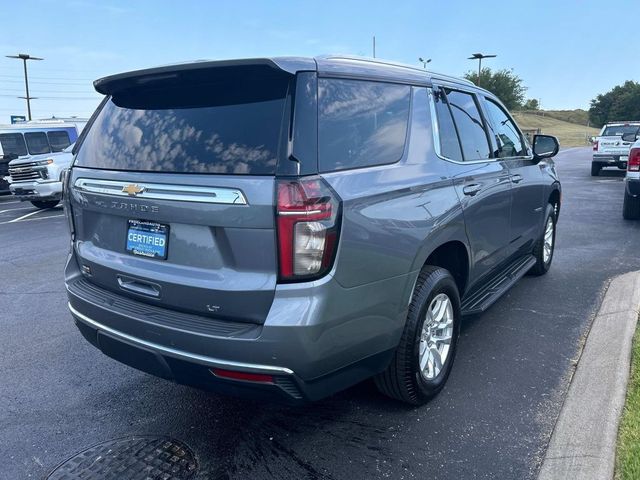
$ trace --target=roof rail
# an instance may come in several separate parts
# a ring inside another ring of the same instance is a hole
[[[475,86],[475,84],[467,79],[439,73],[417,67],[413,65],[388,60],[384,60],[375,58],[352,55],[322,55],[317,57],[319,58],[331,60],[350,60],[389,66],[407,69],[417,72],[423,73],[433,78],[459,83],[469,84]]]

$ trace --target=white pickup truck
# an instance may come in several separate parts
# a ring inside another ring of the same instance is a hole
[[[36,207],[42,209],[53,208],[58,204],[62,196],[62,175],[64,170],[70,167],[73,157],[72,151],[74,144],[72,144],[60,152],[32,156],[30,157],[12,160],[8,166],[9,177],[8,177],[10,192],[23,201],[29,201]]]
[[[591,170],[591,176],[598,176],[602,168],[606,167],[615,166],[621,169],[626,169],[629,155],[629,151],[633,142],[626,141],[622,139],[622,135],[633,134],[638,134],[640,131],[640,121],[629,121],[627,122],[611,122],[603,126],[599,136],[594,139],[593,146],[593,156]]]

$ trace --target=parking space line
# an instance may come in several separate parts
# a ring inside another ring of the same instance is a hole
[[[65,215],[63,214],[59,214],[57,215],[53,215],[41,217],[32,218],[28,218],[20,222],[22,223],[32,221],[47,219],[52,218],[57,218],[62,217]],[[2,225],[16,222],[18,220],[16,219],[10,221],[0,222],[0,225]],[[33,212],[36,213],[38,212]]]
[[[6,223],[14,223],[32,216],[33,215],[34,215],[41,212],[48,211],[46,210],[36,210],[36,211],[26,214],[20,217],[14,219]]]
[[[31,206],[32,207],[21,207],[9,209],[0,210],[0,214],[7,212],[11,212],[19,210],[31,209],[35,208]]]

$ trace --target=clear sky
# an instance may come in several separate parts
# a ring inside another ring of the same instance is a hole
[[[25,114],[25,102],[14,97],[25,94],[21,62],[3,57],[8,54],[26,53],[46,59],[29,63],[31,93],[34,118],[75,115],[88,117],[101,97],[94,92],[90,81],[101,76],[122,71],[195,59],[214,59],[282,55],[310,56],[329,53],[372,55],[372,35],[376,36],[378,57],[418,65],[418,57],[432,58],[430,69],[459,76],[478,65],[466,58],[475,52],[499,55],[485,64],[495,69],[512,68],[528,88],[527,97],[540,99],[545,109],[588,108],[591,98],[629,79],[639,80],[640,1],[552,0],[529,1],[467,0],[308,1],[263,0],[209,1],[127,0],[2,0],[0,7],[0,123],[7,123],[10,114]]]

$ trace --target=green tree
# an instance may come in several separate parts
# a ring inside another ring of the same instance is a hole
[[[512,70],[505,69],[494,72],[487,67],[481,70],[480,77],[480,86],[496,95],[508,109],[518,109],[522,107],[525,99],[525,93],[527,89],[523,84],[522,79],[515,74]],[[478,72],[469,71],[463,76],[478,86]]]
[[[615,86],[611,91],[601,94],[591,101],[589,112],[589,118],[592,123],[597,126],[601,126],[608,122],[620,120],[635,120],[640,119],[640,83],[633,81],[627,81],[622,85]]]
[[[529,99],[523,104],[522,109],[525,110],[532,110],[536,111],[539,110],[539,101],[536,99]]]

